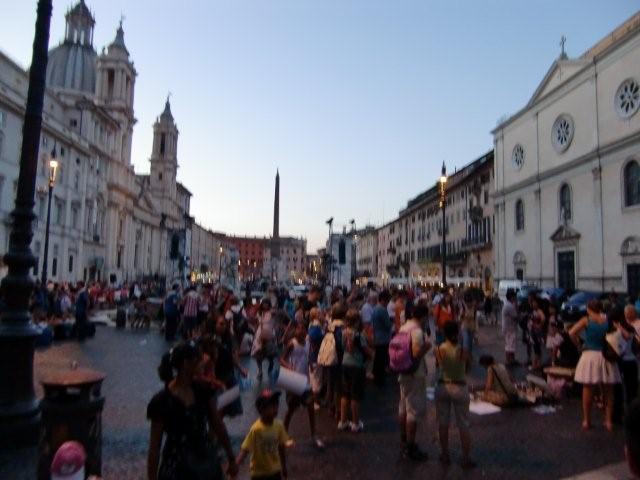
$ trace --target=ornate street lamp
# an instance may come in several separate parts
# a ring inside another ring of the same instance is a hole
[[[40,413],[33,382],[33,364],[36,333],[28,308],[33,286],[33,281],[29,272],[36,262],[30,247],[33,234],[33,221],[36,217],[33,212],[42,119],[52,1],[48,0],[39,0],[38,4],[31,67],[29,71],[29,82],[23,127],[19,175],[17,186],[15,207],[11,214],[12,220],[8,252],[4,258],[9,271],[2,281],[2,290],[5,294],[5,306],[0,322],[0,446],[14,446],[37,443],[39,430]]]
[[[441,254],[442,266],[442,281],[443,287],[446,287],[446,254],[447,256],[446,247],[446,182],[447,184],[446,167],[443,160],[440,180],[439,178],[440,196],[440,202],[439,204],[442,211],[442,250]]]
[[[43,264],[41,276],[41,288],[46,288],[47,282],[48,258],[48,254],[50,230],[50,220],[52,196],[56,178],[56,175],[59,165],[58,161],[56,159],[56,147],[54,143],[49,162],[48,194],[48,200],[46,224],[44,245]]]

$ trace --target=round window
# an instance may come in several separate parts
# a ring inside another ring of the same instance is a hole
[[[634,78],[629,78],[620,85],[615,96],[615,107],[618,114],[621,118],[626,119],[631,117],[638,111],[640,104],[640,84]]]
[[[512,162],[513,166],[516,170],[520,170],[524,163],[525,158],[525,154],[524,149],[521,144],[516,144],[513,150],[512,155]]]
[[[558,117],[554,123],[552,129],[552,144],[558,153],[562,153],[567,150],[571,143],[574,133],[574,126],[573,119],[568,114],[563,114]]]

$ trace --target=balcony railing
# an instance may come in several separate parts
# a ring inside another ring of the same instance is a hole
[[[472,237],[463,239],[461,243],[461,250],[466,252],[488,248],[490,248],[492,243],[491,238],[487,237]]]

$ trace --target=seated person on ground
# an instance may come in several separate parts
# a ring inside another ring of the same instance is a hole
[[[518,401],[518,392],[515,386],[511,380],[505,366],[499,363],[496,363],[494,358],[489,355],[483,355],[479,360],[480,364],[487,369],[487,378],[484,391],[482,395],[483,400],[499,406],[506,406],[515,405]]]

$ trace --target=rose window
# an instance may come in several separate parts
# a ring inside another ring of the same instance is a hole
[[[615,98],[615,105],[618,115],[624,119],[629,118],[637,112],[640,105],[640,84],[635,79],[631,78],[624,81],[617,90]]]

